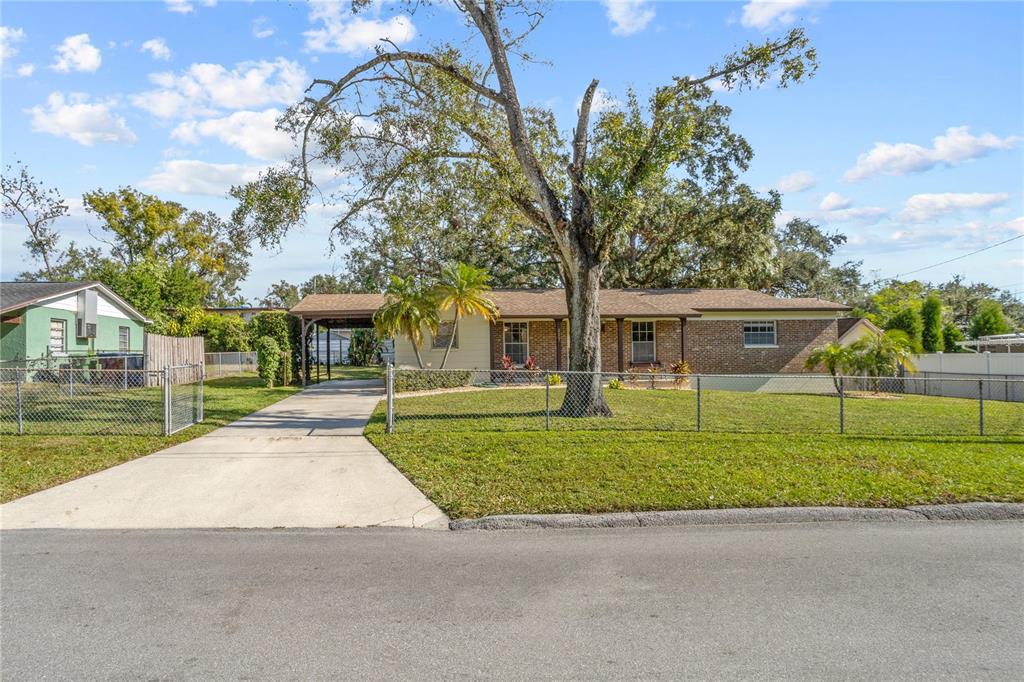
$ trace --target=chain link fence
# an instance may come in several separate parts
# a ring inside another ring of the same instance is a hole
[[[207,378],[213,378],[258,372],[256,351],[249,352],[228,352],[208,353],[204,354]]]
[[[580,430],[701,431],[768,433],[836,433],[895,436],[976,435],[1024,436],[1024,378],[839,377],[807,374],[741,375],[676,375],[658,372],[595,373],[510,370],[389,369],[387,380],[386,423],[388,432],[412,433],[419,432]]]
[[[202,365],[183,365],[156,370],[126,369],[7,367],[0,369],[0,434],[92,435],[169,435],[203,420],[203,386],[204,374]]]

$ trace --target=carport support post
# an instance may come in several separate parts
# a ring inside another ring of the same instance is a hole
[[[393,433],[394,427],[394,367],[392,363],[388,363],[386,371],[386,433],[390,434]]]

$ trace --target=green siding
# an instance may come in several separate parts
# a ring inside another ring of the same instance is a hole
[[[130,353],[141,353],[143,349],[144,326],[138,321],[99,315],[97,319],[97,335],[95,339],[81,339],[76,337],[75,312],[42,306],[43,307],[31,307],[24,311],[19,331],[7,330],[14,325],[3,325],[4,330],[2,353],[1,359],[5,361],[17,359],[45,357],[48,353],[50,319],[63,319],[66,324],[66,350],[70,353],[79,354],[91,351],[100,352],[118,352],[118,327],[125,326],[130,328]],[[13,334],[8,342],[8,333]]]
[[[0,323],[0,360],[5,361],[23,359],[25,358],[25,325],[23,320],[22,324],[16,324]]]

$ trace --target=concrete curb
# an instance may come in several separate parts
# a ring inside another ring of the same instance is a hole
[[[452,520],[448,525],[451,530],[567,529],[576,528],[616,528],[623,527],[732,525],[745,524],[858,521],[1001,520],[1024,520],[1024,503],[971,503],[940,505],[921,505],[902,508],[800,507],[754,508],[607,513],[603,514],[541,514],[485,516],[480,518]]]

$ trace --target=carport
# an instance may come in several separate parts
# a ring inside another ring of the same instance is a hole
[[[339,330],[373,329],[373,314],[385,303],[384,294],[352,293],[354,294],[312,294],[305,297],[288,312],[299,319],[301,326],[301,367],[302,385],[306,386],[309,377],[308,356],[309,334],[310,330],[316,330],[318,340],[320,329]],[[327,378],[330,379],[330,361],[327,365]]]

